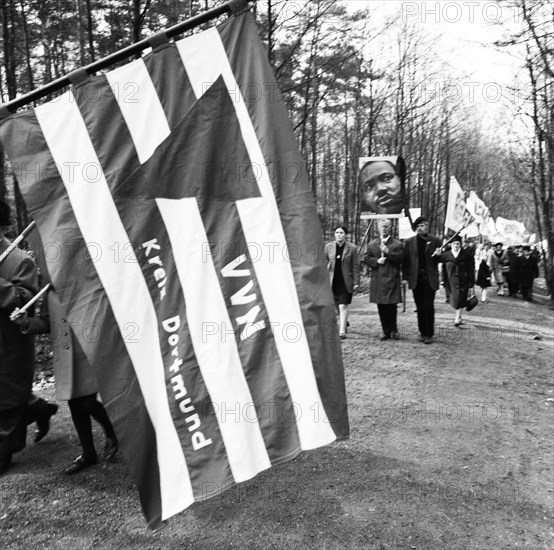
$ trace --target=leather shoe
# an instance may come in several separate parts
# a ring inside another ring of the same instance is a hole
[[[103,454],[103,458],[108,461],[114,458],[118,451],[118,443],[116,439],[112,438],[107,438],[104,445]]]
[[[72,475],[84,469],[97,464],[97,459],[86,458],[81,455],[65,470],[65,474]]]
[[[391,333],[391,339],[396,340],[398,340],[400,337],[398,333],[399,332],[393,331]]]
[[[431,337],[425,337],[424,340],[424,344],[432,344],[433,342],[433,338]]]
[[[49,431],[50,427],[50,418],[57,413],[58,409],[58,405],[47,402],[36,421],[37,426],[38,428],[35,432],[34,442],[37,443],[45,437]]]
[[[382,341],[385,341],[391,339],[391,336],[386,334],[380,337],[381,342]]]
[[[12,460],[12,455],[10,454],[6,454],[8,455],[0,455],[0,475],[1,475],[8,469],[10,465]]]

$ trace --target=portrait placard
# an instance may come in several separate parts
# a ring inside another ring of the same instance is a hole
[[[403,216],[402,211],[405,205],[404,196],[404,188],[405,166],[401,156],[383,156],[379,157],[359,157],[359,173],[361,214],[360,219],[389,218],[399,218]]]

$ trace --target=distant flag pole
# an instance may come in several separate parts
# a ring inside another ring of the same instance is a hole
[[[32,221],[15,240],[11,242],[4,252],[0,256],[0,264],[18,245],[29,233],[35,226],[35,221]]]

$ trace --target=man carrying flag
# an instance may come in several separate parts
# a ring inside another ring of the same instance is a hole
[[[440,262],[441,244],[440,240],[436,237],[429,235],[429,221],[427,217],[421,216],[414,221],[413,228],[417,235],[406,240],[403,268],[403,274],[408,283],[409,288],[413,290],[413,295],[417,310],[418,327],[420,335],[419,340],[425,344],[433,343],[435,317],[434,302],[435,294],[439,287],[438,263]]]
[[[0,475],[10,466],[13,454],[23,449],[26,444],[27,410],[32,388],[34,364],[34,338],[29,335],[22,335],[16,326],[11,323],[8,317],[14,308],[23,306],[36,293],[38,284],[36,267],[33,261],[22,251],[16,248],[7,255],[0,264]],[[0,254],[6,251],[10,244],[5,236],[10,224],[10,206],[0,199]]]

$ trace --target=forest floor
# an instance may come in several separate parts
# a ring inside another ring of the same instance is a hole
[[[554,385],[552,363],[554,343],[553,311],[544,298],[533,303],[491,293],[490,301],[467,314],[461,329],[453,326],[453,312],[440,291],[436,300],[436,342],[429,346],[418,342],[414,306],[409,295],[406,313],[398,313],[402,340],[381,342],[376,305],[369,305],[367,294],[354,297],[348,338],[342,342],[351,430],[351,439],[299,455],[295,460],[273,468],[209,501],[195,504],[168,521],[156,534],[146,528],[135,487],[121,458],[68,477],[61,472],[80,452],[66,403],[61,403],[47,438],[35,445],[29,432],[27,449],[15,456],[15,463],[0,479],[0,546],[4,549],[233,549],[365,549],[464,550],[549,549],[554,547],[553,512],[553,450]],[[46,367],[36,388],[39,395],[53,400],[54,390]]]

